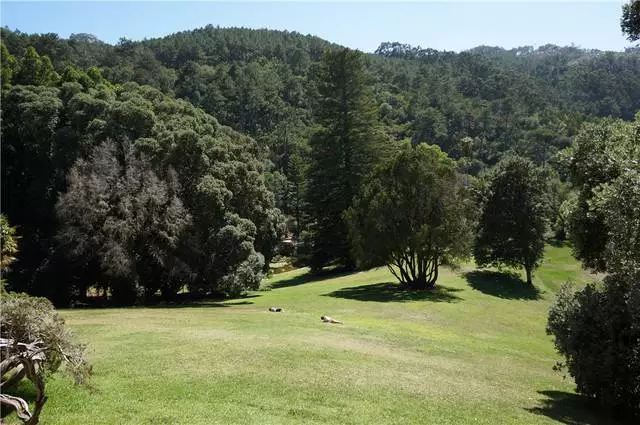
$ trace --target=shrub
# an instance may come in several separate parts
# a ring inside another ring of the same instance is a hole
[[[45,348],[45,371],[51,373],[56,372],[62,364],[76,383],[84,383],[90,371],[90,367],[85,357],[85,347],[73,341],[72,333],[65,325],[64,319],[57,313],[50,301],[45,298],[32,297],[25,294],[5,293],[0,301],[0,337],[27,344],[40,340]]]
[[[576,292],[568,283],[562,287],[549,313],[547,333],[554,335],[556,348],[565,358],[565,364],[559,367],[566,367],[570,375],[574,377],[578,392],[595,399],[605,407],[640,412],[640,290],[632,278],[619,275],[612,275],[607,277],[601,285],[591,284]]]

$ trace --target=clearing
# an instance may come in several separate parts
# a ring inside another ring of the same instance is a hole
[[[551,369],[559,359],[545,330],[547,311],[558,287],[567,279],[582,283],[591,279],[570,256],[569,248],[548,247],[546,260],[535,276],[536,292],[515,279],[490,272],[476,272],[470,266],[457,271],[442,270],[438,291],[423,294],[397,292],[394,280],[385,268],[354,274],[311,277],[303,269],[281,274],[265,282],[274,289],[254,293],[243,299],[165,307],[62,311],[79,340],[87,344],[94,372],[91,390],[80,388],[57,376],[48,383],[49,399],[41,417],[43,424],[263,424],[396,424],[419,423],[448,424],[590,424],[615,423],[595,414],[573,390],[573,379]],[[324,324],[319,318],[323,313],[344,321],[343,325]],[[269,306],[282,306],[283,313],[268,313]]]

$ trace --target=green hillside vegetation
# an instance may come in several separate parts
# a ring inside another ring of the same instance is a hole
[[[553,162],[558,151],[568,146],[583,121],[606,116],[631,119],[640,107],[640,51],[632,48],[620,53],[547,45],[535,49],[528,46],[507,50],[497,47],[482,46],[460,53],[424,49],[395,42],[381,43],[375,54],[365,55],[364,64],[374,94],[380,120],[389,138],[437,144],[454,158],[466,157],[466,169],[474,174],[495,163],[507,152],[514,152],[530,158],[539,164]],[[98,67],[106,79],[115,83],[135,82],[155,87],[202,108],[222,123],[254,138],[269,149],[270,171],[270,186],[282,211],[293,216],[299,201],[295,175],[300,155],[308,163],[308,140],[316,122],[313,111],[317,105],[320,63],[325,49],[339,47],[321,39],[292,32],[208,27],[139,42],[122,39],[113,47],[83,33],[63,40],[54,34],[29,35],[2,28],[2,39],[13,56],[20,59],[30,46],[50,58],[59,74],[69,65],[86,71]]]

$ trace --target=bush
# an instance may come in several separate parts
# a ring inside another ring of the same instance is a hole
[[[578,392],[595,399],[602,405],[608,408],[640,412],[640,289],[633,278],[610,274],[601,285],[591,284],[579,291],[574,291],[568,283],[562,287],[549,313],[547,333],[554,335],[556,349],[566,358],[566,364],[559,366],[567,368],[570,375],[574,377]]]
[[[63,363],[66,370],[76,383],[84,383],[91,369],[85,357],[85,347],[74,342],[70,331],[65,325],[64,319],[60,317],[49,300],[42,298],[32,297],[25,294],[4,293],[0,301],[0,337],[27,344],[40,340],[45,350],[46,361],[44,363],[45,368],[44,372],[51,373],[56,372]]]

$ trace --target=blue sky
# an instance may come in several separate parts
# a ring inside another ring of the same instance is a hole
[[[460,51],[479,45],[497,45],[508,48],[525,45],[537,46],[549,43],[607,50],[621,50],[632,45],[621,34],[619,23],[623,0],[613,0],[598,2],[525,2],[516,0],[495,2],[413,2],[401,3],[365,2],[253,2],[90,2],[16,2],[2,1],[0,8],[0,23],[4,26],[30,33],[54,32],[65,38],[72,33],[88,32],[107,42],[116,43],[121,36],[136,40],[155,37],[212,24],[223,27],[234,26],[287,30],[316,35],[339,44],[369,52],[374,51],[382,41],[395,41],[439,49]]]

